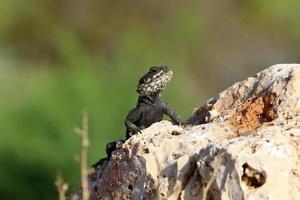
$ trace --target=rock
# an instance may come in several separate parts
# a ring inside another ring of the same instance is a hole
[[[135,135],[125,142],[121,150],[114,151],[111,160],[103,164],[90,174],[90,182],[91,199],[168,199],[172,200],[183,199],[191,200],[196,199],[231,200],[248,199],[295,199],[300,199],[300,114],[300,64],[282,64],[270,67],[254,76],[237,83],[210,100],[203,106],[197,109],[189,120],[192,125],[184,128],[174,125],[167,121],[161,121],[144,130],[142,134]]]

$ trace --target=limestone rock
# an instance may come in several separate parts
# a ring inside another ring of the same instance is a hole
[[[254,76],[237,83],[210,100],[203,106],[197,109],[189,120],[192,126],[184,127],[173,125],[167,121],[156,123],[144,130],[142,134],[136,135],[126,141],[121,149],[114,152],[110,161],[105,163],[90,174],[90,181],[91,199],[168,199],[172,200],[183,199],[191,200],[196,199],[224,200],[261,199],[295,200],[300,199],[300,114],[300,64],[282,64],[270,67]]]

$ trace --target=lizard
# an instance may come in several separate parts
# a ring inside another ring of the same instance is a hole
[[[161,100],[161,94],[165,89],[167,84],[171,79],[173,75],[173,71],[167,66],[155,66],[150,68],[150,70],[145,75],[141,77],[137,86],[137,90],[136,90],[139,94],[138,101],[136,107],[131,110],[128,114],[125,120],[126,132],[126,139],[128,139],[133,135],[137,133],[141,133],[141,130],[147,128],[153,123],[158,122],[162,120],[164,114],[170,117],[173,122],[178,125],[182,123],[180,118],[172,108],[169,104]]]
[[[167,84],[171,79],[173,75],[173,71],[167,66],[153,66],[147,73],[140,78],[136,90],[139,95],[136,107],[131,110],[127,115],[125,120],[126,132],[126,140],[135,134],[143,132],[141,131],[148,127],[153,123],[161,121],[164,115],[169,116],[174,123],[178,125],[183,123],[181,119],[169,104],[161,100],[161,94],[165,89]],[[120,148],[124,142],[124,140],[118,140],[108,143],[106,146],[106,151],[107,157],[100,160],[95,164],[93,166],[95,167],[101,164],[105,160],[109,160],[113,151]]]

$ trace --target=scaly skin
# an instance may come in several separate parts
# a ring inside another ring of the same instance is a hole
[[[149,72],[144,75],[139,81],[137,88],[139,95],[138,101],[136,107],[129,112],[125,120],[126,132],[126,139],[128,139],[133,135],[139,132],[143,129],[149,127],[152,123],[158,122],[162,120],[164,114],[170,117],[175,124],[180,124],[181,120],[180,118],[171,107],[170,105],[163,101],[162,101],[160,97],[166,86],[169,81],[171,80],[173,73],[169,67],[165,66],[155,67],[150,68]]]
[[[168,66],[163,66],[157,67],[155,66],[150,68],[149,72],[142,76],[137,86],[137,91],[139,95],[138,101],[136,107],[131,110],[128,114],[125,120],[126,132],[126,140],[136,133],[141,133],[141,129],[142,130],[148,127],[153,123],[158,122],[162,120],[164,114],[170,117],[173,122],[178,125],[182,123],[180,118],[171,107],[170,105],[163,101],[162,101],[160,97],[165,88],[167,84],[171,79],[173,74],[172,70]],[[117,149],[121,148],[121,144],[125,141],[119,140],[107,144],[106,148],[107,158],[102,159],[92,166],[95,168],[100,165],[106,160],[109,160],[113,151]]]

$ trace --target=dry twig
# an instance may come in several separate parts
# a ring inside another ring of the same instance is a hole
[[[82,147],[80,159],[81,169],[81,176],[82,194],[82,200],[88,200],[89,198],[88,181],[88,177],[87,158],[89,144],[88,133],[88,116],[86,112],[83,113],[82,128],[80,129],[81,128],[76,128],[75,131],[77,133],[82,137]]]
[[[64,180],[61,174],[59,172],[56,177],[56,179],[55,184],[59,193],[59,200],[66,200],[65,194],[68,189],[68,185],[65,181],[64,183]]]

